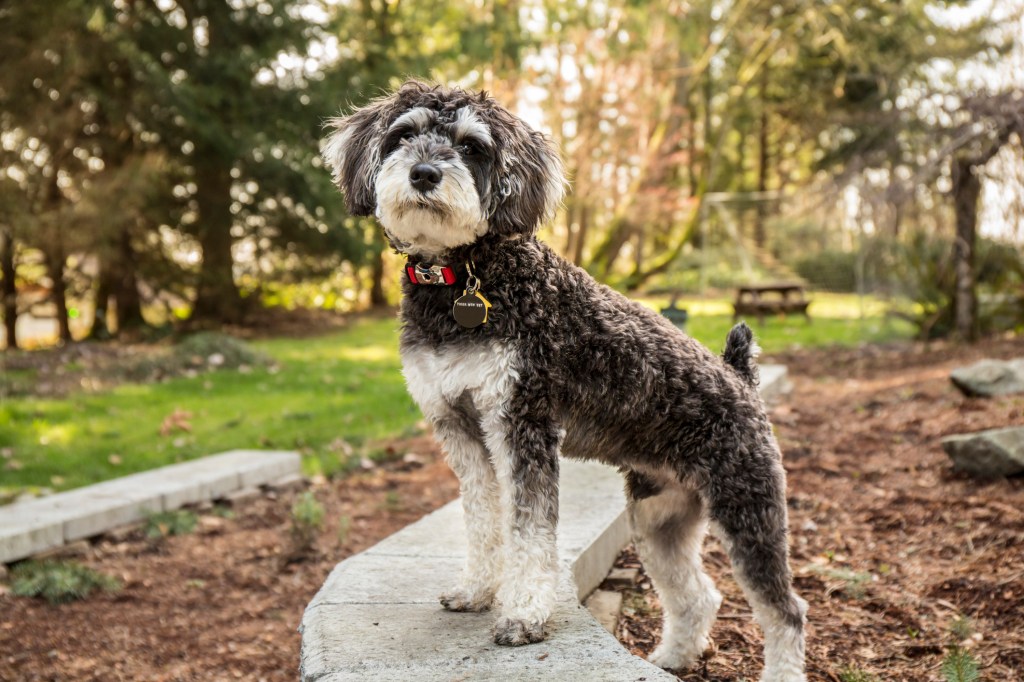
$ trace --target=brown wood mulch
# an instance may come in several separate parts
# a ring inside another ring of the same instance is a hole
[[[1024,356],[1024,339],[1007,339],[964,350],[952,346],[876,348],[786,354],[795,386],[792,395],[772,412],[788,470],[793,559],[798,591],[811,603],[808,630],[809,678],[836,681],[850,669],[876,674],[880,680],[941,681],[939,666],[947,648],[958,640],[949,630],[955,618],[967,617],[972,634],[964,643],[982,665],[983,680],[1024,680],[1024,480],[977,482],[953,473],[938,441],[949,434],[1024,423],[1024,396],[987,400],[962,398],[947,382],[950,369],[978,358]],[[339,481],[322,482],[312,489],[327,508],[327,524],[312,558],[289,562],[289,513],[295,492],[239,505],[232,520],[205,515],[197,533],[154,543],[138,535],[94,542],[80,560],[123,580],[124,590],[61,606],[11,596],[0,583],[0,680],[295,680],[301,612],[336,562],[378,541],[457,495],[457,484],[429,437],[396,444],[396,460]],[[681,676],[687,680],[754,680],[761,669],[760,635],[732,578],[723,549],[710,539],[705,562],[725,599],[703,669]],[[634,652],[645,656],[658,641],[658,599],[648,588],[629,592],[619,637]],[[627,552],[619,562],[636,561]]]

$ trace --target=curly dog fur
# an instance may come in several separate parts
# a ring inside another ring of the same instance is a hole
[[[470,546],[468,563],[456,587],[440,598],[445,609],[472,612],[500,605],[493,635],[498,644],[519,645],[542,640],[556,598],[559,455],[604,462],[624,472],[635,541],[665,609],[663,639],[651,660],[666,668],[686,668],[698,663],[722,598],[701,566],[700,548],[709,526],[721,539],[765,637],[764,681],[804,680],[804,602],[793,592],[788,558],[785,477],[779,450],[757,389],[756,349],[750,329],[740,323],[729,335],[723,357],[718,357],[651,311],[600,284],[535,238],[536,229],[560,205],[565,183],[559,156],[545,138],[486,95],[410,81],[396,92],[331,122],[323,153],[353,215],[377,214],[392,245],[415,261],[452,266],[459,278],[454,286],[427,286],[406,281],[403,287],[401,353],[408,387],[440,440],[461,483]],[[468,264],[492,306],[486,324],[466,329],[452,317],[453,303],[467,288]]]

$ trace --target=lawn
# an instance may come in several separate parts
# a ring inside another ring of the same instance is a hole
[[[127,384],[102,393],[77,393],[65,399],[0,398],[0,499],[32,487],[67,489],[134,472],[231,449],[249,448],[294,449],[303,452],[306,474],[330,474],[358,465],[362,457],[380,457],[382,439],[415,433],[421,415],[405,391],[397,351],[397,322],[392,319],[366,319],[355,321],[345,329],[315,338],[284,338],[253,343],[276,361],[275,367],[245,371],[226,370],[151,384]],[[809,325],[802,317],[774,318],[753,327],[767,353],[797,346],[848,345],[909,337],[909,326],[885,317],[882,303],[866,300],[862,320],[857,297],[816,294]],[[683,300],[691,315],[688,332],[717,351],[721,349],[731,322],[731,309],[726,301]],[[644,303],[657,309],[667,301],[645,298]]]
[[[375,456],[374,441],[413,430],[421,416],[404,389],[397,352],[397,321],[369,319],[354,323],[346,330],[317,338],[268,340],[253,344],[276,360],[276,367],[245,372],[227,370],[152,384],[129,384],[98,394],[79,393],[65,399],[0,399],[0,449],[4,454],[2,489],[36,486],[66,489],[166,464],[238,448],[298,449],[305,454],[306,473],[329,473],[357,463],[362,456]],[[177,425],[161,434],[165,420],[178,410]]]

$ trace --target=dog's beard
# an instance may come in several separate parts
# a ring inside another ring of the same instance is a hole
[[[418,161],[400,152],[385,161],[376,180],[377,216],[390,239],[404,252],[426,258],[434,258],[453,248],[474,242],[487,231],[488,225],[472,175],[462,163],[457,161],[433,161],[443,174],[442,181],[436,188],[425,194],[412,187],[409,179],[410,169]]]

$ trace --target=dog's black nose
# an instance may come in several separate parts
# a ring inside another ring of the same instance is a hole
[[[414,188],[422,192],[426,192],[435,188],[441,182],[442,176],[442,172],[434,165],[427,163],[418,163],[411,169],[410,176],[410,181]]]

